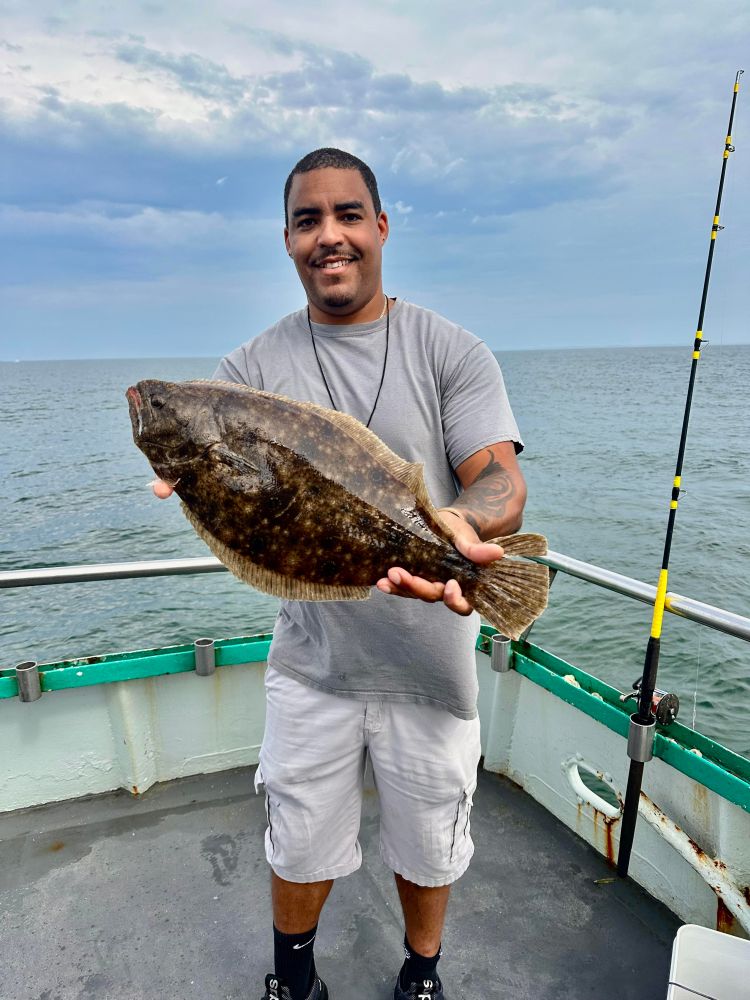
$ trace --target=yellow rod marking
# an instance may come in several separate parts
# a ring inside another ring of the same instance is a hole
[[[727,145],[731,144],[732,139],[731,135],[728,135],[726,139],[726,141]]]
[[[681,476],[675,476],[673,484],[675,488],[680,488],[681,484]]]
[[[696,339],[702,339],[702,330],[697,330],[696,333]]]
[[[670,507],[673,509],[677,509],[678,505],[678,501],[674,500],[670,502]]]
[[[692,356],[694,360],[695,359],[699,359],[700,357],[700,351],[694,351]]]
[[[739,88],[739,83],[736,83],[734,87],[734,91],[735,93],[738,92]]]
[[[717,215],[715,216],[714,217],[714,225],[718,225],[719,221],[719,216]]]
[[[651,637],[658,639],[660,636],[662,626],[667,588],[668,570],[661,569],[657,588],[651,632]]]

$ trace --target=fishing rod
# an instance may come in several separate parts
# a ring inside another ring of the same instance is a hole
[[[659,659],[661,630],[666,602],[669,559],[674,526],[681,489],[681,478],[692,399],[703,334],[703,323],[716,237],[722,228],[719,224],[719,215],[728,159],[734,148],[731,135],[740,78],[744,71],[740,69],[736,74],[715,210],[712,227],[697,328],[694,341],[690,375],[675,473],[672,489],[662,564],[658,582],[650,635],[646,650],[644,667],[638,695],[638,711],[631,716],[627,752],[630,759],[629,773],[624,806],[617,866],[618,876],[627,877],[639,806],[644,766],[652,758],[656,721],[653,705]]]

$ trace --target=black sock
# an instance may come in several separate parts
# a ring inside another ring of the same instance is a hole
[[[317,924],[310,930],[300,934],[287,934],[280,932],[274,924],[274,969],[276,976],[287,983],[293,1000],[304,1000],[309,995],[314,979],[315,971],[313,950],[317,928]]]
[[[405,935],[404,939],[405,961],[400,973],[400,983],[403,990],[407,990],[411,983],[421,983],[428,979],[436,983],[438,979],[436,968],[442,953],[441,947],[433,957],[423,956],[414,951]]]

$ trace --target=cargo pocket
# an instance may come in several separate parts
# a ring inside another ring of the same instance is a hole
[[[265,789],[265,780],[262,772],[262,768],[260,762],[259,762],[256,769],[256,773],[254,777],[254,785],[255,793],[258,794],[260,793],[261,789]]]
[[[473,802],[473,795],[476,789],[476,780],[463,790],[456,806],[450,849],[450,862],[452,863],[461,858],[465,852],[465,844],[470,835],[470,815]]]

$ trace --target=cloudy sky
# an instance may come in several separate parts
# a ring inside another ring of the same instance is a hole
[[[443,312],[484,338],[495,349],[690,343],[694,332],[735,72],[750,60],[750,4],[745,0],[610,3],[479,0],[464,5],[443,0],[252,3],[229,0],[111,4],[70,1],[0,2],[0,359],[220,355],[303,303],[301,289],[283,247],[281,191],[286,174],[299,157],[316,146],[339,145],[365,158],[375,169],[392,226],[385,264],[386,291]],[[748,262],[750,243],[750,64],[732,133],[738,150],[730,159],[705,333],[714,342],[750,342]]]

